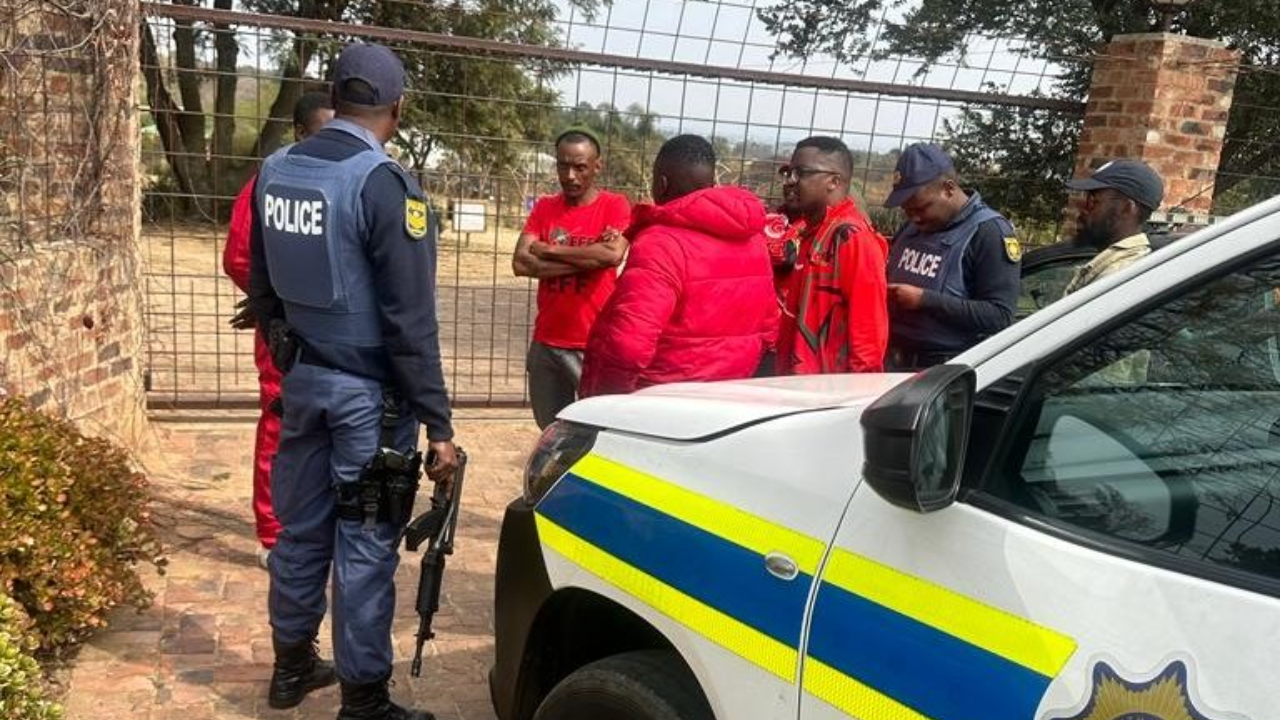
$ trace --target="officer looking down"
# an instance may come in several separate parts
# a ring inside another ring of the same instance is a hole
[[[252,224],[250,298],[261,328],[267,328],[274,360],[285,375],[282,386],[284,411],[280,446],[271,477],[274,506],[283,527],[269,561],[271,584],[268,605],[276,658],[268,701],[273,708],[294,707],[311,690],[334,683],[334,667],[317,656],[316,637],[326,610],[326,586],[332,566],[333,643],[342,699],[338,720],[428,720],[432,713],[404,709],[389,700],[388,683],[392,668],[391,628],[399,539],[416,491],[418,423],[425,425],[429,442],[427,476],[440,482],[451,475],[457,463],[439,351],[434,299],[436,241],[422,189],[384,150],[399,124],[406,75],[400,60],[386,47],[353,43],[338,56],[333,79],[334,120],[316,134],[267,158],[256,181]]]
[[[905,149],[898,160],[893,190],[885,203],[889,207],[902,207],[908,222],[895,237],[889,254],[888,271],[890,334],[887,367],[893,371],[914,371],[945,362],[1012,323],[1019,289],[1021,250],[1011,223],[984,203],[978,193],[968,194],[962,188],[951,158],[939,147],[929,144],[915,144]]]

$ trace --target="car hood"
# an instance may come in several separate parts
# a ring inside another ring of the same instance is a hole
[[[777,417],[827,409],[867,405],[910,376],[906,374],[849,374],[787,377],[708,383],[676,383],[647,388],[634,394],[597,396],[580,401],[560,412],[561,419],[618,431],[676,440],[694,440],[720,434]]]

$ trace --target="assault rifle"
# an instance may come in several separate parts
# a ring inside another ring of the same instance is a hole
[[[404,536],[407,549],[416,552],[425,540],[428,545],[422,559],[415,608],[420,620],[416,638],[416,648],[411,667],[411,675],[420,678],[424,643],[436,636],[431,627],[434,615],[438,611],[442,579],[446,564],[446,557],[452,554],[454,537],[465,476],[468,455],[459,447],[457,451],[457,466],[450,491],[446,491],[446,483],[436,482],[431,498],[431,508],[414,519],[405,527]]]

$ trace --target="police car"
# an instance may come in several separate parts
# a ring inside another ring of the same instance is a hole
[[[1269,720],[1280,717],[1280,369],[1280,205],[1280,198],[1235,215],[1045,308],[947,364],[916,375],[846,375],[661,386],[630,395],[593,398],[573,405],[544,433],[527,465],[524,494],[507,509],[499,550],[491,691],[500,720],[654,719],[1067,720]]]

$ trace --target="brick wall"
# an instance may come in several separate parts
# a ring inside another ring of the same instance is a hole
[[[0,0],[0,190],[0,392],[23,394],[37,407],[70,417],[91,433],[111,435],[136,448],[145,429],[141,364],[143,345],[142,277],[139,260],[138,130],[134,113],[138,24],[137,3],[127,0],[52,3]]]
[[[1087,177],[1092,170],[1109,160],[1119,158],[1142,159],[1164,178],[1166,189],[1164,208],[1179,207],[1195,212],[1210,212],[1213,198],[1212,190],[1225,136],[1235,82],[1238,54],[1217,41],[1164,33],[1118,36],[1101,51],[1095,62],[1083,130],[1076,157],[1075,177]]]

